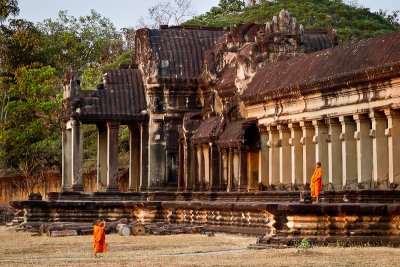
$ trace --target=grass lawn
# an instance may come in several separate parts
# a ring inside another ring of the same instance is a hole
[[[211,237],[201,234],[157,236],[152,235],[136,237],[134,236],[124,237],[114,234],[105,236],[109,247],[108,251],[95,259],[92,254],[92,236],[60,237],[33,236],[29,233],[19,233],[0,227],[0,266],[332,266],[336,267],[343,266],[400,266],[400,249],[387,247],[315,247],[306,251],[293,248],[281,249],[249,250],[246,246],[256,242],[256,238],[236,235],[218,234]]]

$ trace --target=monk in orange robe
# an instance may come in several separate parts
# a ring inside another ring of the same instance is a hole
[[[107,250],[106,249],[105,234],[104,228],[105,226],[105,221],[100,221],[102,222],[95,222],[93,226],[93,235],[94,247],[93,252],[94,250],[94,256],[97,257],[97,253],[102,253]]]
[[[311,178],[310,184],[311,192],[311,197],[317,198],[316,199],[316,201],[312,203],[315,204],[319,203],[319,196],[321,191],[322,185],[322,176],[323,172],[321,167],[321,163],[319,162],[316,163],[316,168]]]

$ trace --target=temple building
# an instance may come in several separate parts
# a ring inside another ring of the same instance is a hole
[[[98,130],[97,173],[98,190],[118,191],[118,130],[120,125],[128,125],[130,133],[129,191],[215,191],[220,192],[285,190],[290,191],[307,189],[316,161],[321,162],[324,170],[323,183],[325,190],[342,189],[394,189],[400,184],[400,164],[395,163],[396,158],[400,158],[400,31],[344,45],[337,45],[337,38],[334,31],[304,29],[287,11],[283,10],[267,24],[245,24],[224,28],[202,27],[170,27],[162,26],[158,29],[141,29],[137,31],[135,51],[130,65],[107,71],[101,84],[94,90],[80,90],[80,80],[72,73],[66,74],[62,115],[63,127],[63,156],[62,183],[64,191],[82,191],[83,145],[82,124],[95,124]]]

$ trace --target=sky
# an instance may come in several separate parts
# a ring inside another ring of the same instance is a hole
[[[136,27],[139,23],[140,17],[146,18],[148,13],[148,8],[158,3],[167,0],[79,0],[19,0],[20,13],[18,17],[35,22],[40,22],[48,18],[57,19],[59,10],[67,10],[69,15],[76,17],[82,16],[90,14],[90,10],[94,9],[104,17],[109,18],[116,27],[118,29],[129,27]],[[357,2],[360,6],[371,8],[371,11],[377,11],[380,9],[389,11],[400,10],[400,0],[353,0],[350,2]],[[193,7],[196,14],[202,14],[210,10],[214,6],[218,6],[219,0],[192,0]]]

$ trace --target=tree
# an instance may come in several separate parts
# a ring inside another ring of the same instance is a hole
[[[15,16],[18,15],[19,11],[18,4],[18,0],[0,0],[0,24],[1,24],[11,15]]]
[[[205,14],[193,18],[192,20],[185,22],[185,25],[218,26],[228,26],[241,23],[264,23],[270,21],[283,9],[288,10],[292,16],[296,18],[306,29],[335,29],[341,43],[346,43],[358,39],[366,38],[394,31],[398,29],[397,12],[390,16],[372,13],[369,9],[352,4],[347,4],[341,0],[304,0],[300,1],[280,0],[261,0],[258,5],[244,7],[239,14],[236,12],[224,13],[222,8],[229,2],[234,2],[234,0],[221,0],[219,6],[213,8]],[[228,8],[227,10],[233,10]]]
[[[194,15],[194,11],[192,9],[192,0],[174,0],[172,1],[160,2],[152,6],[148,9],[149,19],[151,21],[150,25],[146,24],[143,18],[140,19],[140,26],[143,27],[157,28],[161,25],[172,25],[170,24],[178,25]]]
[[[8,167],[14,167],[19,168],[22,172],[29,175],[36,172],[46,166],[59,165],[60,159],[61,144],[59,135],[61,128],[58,120],[62,96],[59,86],[59,81],[54,68],[47,66],[45,67],[29,69],[23,66],[16,74],[16,82],[11,86],[9,94],[10,100],[5,107],[8,114],[7,119],[1,124],[0,139],[0,156],[6,163]],[[54,88],[58,88],[57,92]]]

